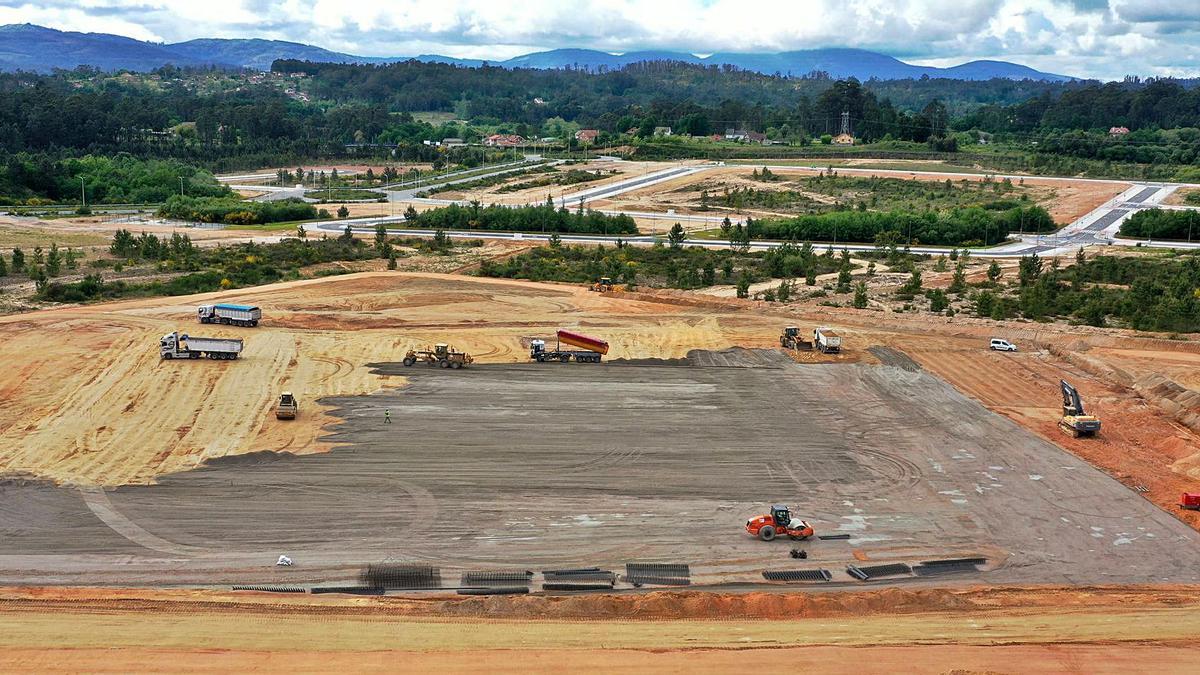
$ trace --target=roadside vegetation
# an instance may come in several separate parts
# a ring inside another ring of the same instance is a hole
[[[1122,223],[1119,231],[1120,235],[1132,238],[1165,239],[1184,241],[1200,235],[1200,212],[1189,210],[1174,210],[1150,209],[1136,212]]]
[[[312,190],[306,196],[317,199],[322,203],[354,201],[378,201],[383,202],[387,201],[386,195],[372,190],[357,188],[340,187],[327,189]]]
[[[679,246],[680,237],[668,245],[660,244],[648,247],[619,244],[612,246],[567,246],[553,243],[500,261],[485,261],[478,272],[482,276],[526,279],[536,281],[561,281],[590,283],[605,275],[628,287],[642,286],[687,289],[697,289],[720,284],[737,285],[739,297],[747,297],[750,284],[773,279],[798,279],[797,288],[810,279],[813,286],[817,275],[837,271],[841,263],[833,255],[817,254],[810,245],[785,245],[766,252],[748,252]]]
[[[1099,256],[1088,259],[1080,252],[1072,266],[1060,269],[1055,260],[1047,263],[1036,255],[1020,259],[1018,278],[1003,286],[994,284],[981,286],[971,297],[976,315],[996,319],[1020,317],[1033,320],[1065,319],[1095,326],[1110,325],[1148,331],[1173,332],[1200,332],[1200,301],[1195,294],[1200,285],[1200,256],[1194,253],[1161,255]]]
[[[876,212],[863,209],[776,219],[748,220],[744,230],[741,225],[722,225],[722,233],[732,241],[762,239],[805,241],[874,243],[881,240],[895,239],[912,244],[955,246],[987,246],[1003,242],[1011,231],[1050,232],[1056,227],[1048,213],[1038,206],[1020,207],[994,211],[976,207],[939,212],[916,212],[902,211]]]
[[[638,233],[634,219],[626,215],[608,215],[592,210],[556,208],[550,201],[542,205],[513,207],[498,205],[483,206],[476,200],[467,205],[456,204],[420,212],[410,207],[404,214],[407,225],[411,227],[446,230],[474,230],[618,235]]]
[[[185,235],[175,234],[167,238],[145,233],[136,236],[126,230],[119,230],[114,236],[109,252],[118,260],[112,266],[131,267],[145,265],[167,278],[144,281],[104,280],[99,271],[75,282],[39,281],[36,297],[40,300],[54,302],[80,302],[127,297],[180,295],[267,284],[299,277],[299,270],[304,267],[325,262],[370,259],[380,257],[380,250],[350,236],[315,239],[288,239],[272,244],[251,243],[199,248]]]
[[[310,204],[297,199],[289,199],[265,202],[243,201],[235,197],[213,197],[209,198],[181,197],[177,195],[169,198],[157,213],[160,217],[194,222],[221,223],[232,225],[248,225],[316,219],[318,215],[317,209]]]
[[[139,204],[160,203],[182,191],[187,195],[208,197],[233,196],[228,188],[218,183],[210,173],[173,159],[159,160],[143,160],[124,155],[108,157],[90,155],[59,159],[49,154],[16,153],[0,161],[0,205],[17,205],[38,206],[50,204],[71,204],[82,205],[85,198],[87,204]]]

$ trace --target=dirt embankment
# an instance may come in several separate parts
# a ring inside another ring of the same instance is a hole
[[[842,594],[824,609],[825,595],[711,595],[708,603],[694,603],[695,616],[670,608],[674,598],[708,595],[673,593],[573,598],[433,598],[289,596],[211,591],[68,588],[0,589],[0,670],[56,672],[169,669],[305,672],[340,668],[353,671],[420,672],[485,668],[492,672],[735,672],[751,667],[769,672],[862,672],[864,661],[880,672],[1010,672],[1017,663],[1021,672],[1060,673],[1191,672],[1197,641],[1198,607],[1195,587],[1132,588],[1060,587],[994,590],[974,589],[903,594],[873,591]],[[750,619],[720,614],[725,608],[743,611],[764,601],[777,608]],[[494,608],[487,614],[438,613],[445,607],[467,608],[483,604]],[[669,616],[629,616],[631,607],[664,608]],[[546,615],[545,607],[572,607],[570,619]]]
[[[1119,586],[1084,586],[976,587],[788,593],[765,592],[733,593],[694,591],[665,591],[635,594],[590,594],[563,596],[481,596],[425,595],[373,597],[175,589],[105,589],[82,587],[10,587],[0,589],[0,612],[44,610],[82,611],[115,610],[143,612],[184,611],[235,611],[316,616],[349,616],[602,621],[617,620],[664,620],[805,619],[957,613],[982,613],[1045,609],[1101,613],[1104,608],[1200,607],[1200,588],[1191,585]]]

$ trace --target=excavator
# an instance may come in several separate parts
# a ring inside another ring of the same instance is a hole
[[[1062,409],[1063,415],[1059,423],[1060,429],[1074,437],[1091,437],[1096,435],[1102,426],[1099,419],[1086,413],[1079,393],[1073,386],[1064,380],[1059,380],[1063,399]]]

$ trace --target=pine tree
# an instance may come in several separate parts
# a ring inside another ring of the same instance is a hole
[[[61,271],[62,258],[56,242],[52,242],[51,246],[47,254],[45,268],[46,273],[48,277],[53,277],[58,276]]]
[[[854,289],[853,306],[858,309],[865,309],[868,305],[868,301],[867,288],[865,282],[860,282],[856,284]]]
[[[987,273],[987,277],[991,283],[995,283],[1002,275],[1002,271],[997,261],[993,260],[989,266]]]

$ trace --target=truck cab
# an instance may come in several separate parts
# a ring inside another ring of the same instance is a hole
[[[546,350],[545,341],[541,339],[535,339],[530,341],[530,358],[539,361],[543,361],[545,358]]]
[[[173,332],[163,336],[160,340],[160,357],[165,358],[170,358],[178,353],[179,339],[178,333]]]

